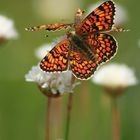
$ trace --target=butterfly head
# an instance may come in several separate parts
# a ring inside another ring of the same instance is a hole
[[[77,13],[76,11],[76,16],[82,16],[82,15],[85,11],[82,10],[78,8]]]
[[[78,9],[75,15],[75,24],[77,24],[81,22],[82,20],[82,16],[84,12],[84,11],[78,8]]]

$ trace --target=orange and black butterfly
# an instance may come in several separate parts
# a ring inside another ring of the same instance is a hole
[[[43,71],[50,72],[60,72],[68,70],[71,70],[74,76],[79,79],[84,80],[85,80],[91,77],[94,73],[99,65],[111,59],[115,54],[117,50],[117,43],[113,36],[109,35],[108,32],[111,31],[121,31],[124,29],[120,28],[113,27],[114,21],[115,11],[115,7],[114,3],[110,0],[103,3],[92,12],[83,20],[82,19],[83,11],[79,9],[77,11],[75,17],[74,23],[70,24],[51,24],[28,28],[26,29],[32,31],[41,29],[45,29],[49,31],[53,31],[63,29],[65,29],[69,27],[75,30],[72,31],[67,33],[65,38],[58,43],[43,59],[40,63],[40,66]]]

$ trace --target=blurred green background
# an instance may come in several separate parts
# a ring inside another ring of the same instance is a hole
[[[60,18],[54,19],[50,17],[50,20],[40,15],[38,11],[39,4],[44,2],[44,0],[30,0],[26,1],[20,0],[0,0],[0,14],[8,17],[14,20],[16,28],[19,34],[19,38],[16,40],[10,40],[5,44],[0,47],[0,140],[43,140],[45,133],[45,119],[47,102],[47,98],[41,94],[36,85],[37,84],[26,82],[24,76],[30,70],[32,66],[37,64],[39,61],[35,56],[34,51],[42,44],[48,43],[54,39],[54,38],[64,34],[65,32],[50,33],[45,31],[29,32],[25,31],[24,28],[36,25],[40,25],[46,23],[66,21],[72,22],[73,20],[71,16],[64,20],[60,14]],[[86,84],[88,90],[80,94],[80,85],[74,94],[74,98],[70,130],[70,140],[111,140],[111,110],[109,98],[104,93],[102,88],[88,81]],[[140,46],[138,46],[138,41],[140,38],[140,30],[139,9],[140,1],[122,0],[114,1],[122,5],[127,9],[129,18],[128,22],[123,25],[123,27],[130,29],[130,32],[118,33],[115,36],[119,43],[119,47],[117,55],[110,61],[113,62],[124,63],[131,67],[135,70],[138,81],[140,78]],[[139,110],[140,102],[140,87],[138,84],[137,86],[128,88],[124,95],[118,99],[121,119],[121,140],[140,140],[140,108]],[[98,1],[96,0],[77,0],[75,5],[86,10],[91,5]],[[62,104],[64,110],[66,110],[66,106],[67,94],[62,97],[64,102]],[[74,16],[76,9],[67,12]],[[58,0],[56,6],[61,8],[62,3],[58,5],[59,1]],[[48,34],[48,39],[44,36]],[[47,7],[45,13],[47,16]],[[55,8],[53,10],[55,13]]]

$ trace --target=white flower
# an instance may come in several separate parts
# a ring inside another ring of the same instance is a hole
[[[35,56],[36,54],[37,58],[41,59],[45,57],[48,52],[52,49],[52,44],[45,44],[40,47],[35,51]]]
[[[52,94],[57,94],[59,92],[61,95],[65,93],[69,93],[73,91],[73,88],[79,83],[72,83],[72,76],[73,76],[71,71],[64,72],[60,73],[49,73],[42,71],[38,65],[33,67],[32,68],[29,72],[29,73],[25,75],[25,77],[26,81],[30,82],[34,82],[38,84],[42,89],[51,90]]]
[[[18,36],[18,34],[15,28],[14,29],[14,24],[13,20],[10,19],[4,16],[0,15],[0,38],[10,39],[13,38],[17,38]]]
[[[115,25],[119,25],[125,23],[128,19],[128,15],[127,11],[124,7],[119,4],[115,4],[116,8],[116,12],[114,21]],[[100,5],[102,4],[102,2],[98,2],[89,7],[88,14],[90,13]]]
[[[102,85],[109,88],[114,88],[125,87],[129,86],[136,85],[138,82],[135,76],[134,71],[124,64],[108,64],[103,66],[95,73],[95,74],[92,79],[93,82],[98,84],[101,85]]]
[[[114,21],[115,25],[119,25],[124,23],[128,21],[128,13],[125,7],[122,6],[118,4],[116,6],[116,13],[115,20]]]
[[[44,83],[45,75],[45,73],[38,67],[40,66],[33,66],[31,70],[30,70],[28,74],[25,75],[25,77],[26,81],[33,82],[35,82],[39,84],[40,85]]]
[[[75,10],[82,1],[81,2],[74,0],[58,0],[60,1],[52,0],[37,0],[35,4],[34,2],[35,9],[34,7],[35,13],[36,11],[38,15],[39,13],[39,17],[41,17],[47,20],[47,19],[52,20],[61,20],[65,19],[64,20],[73,18],[73,15]]]
[[[65,36],[63,36],[56,38],[52,43],[48,43],[47,45],[47,43],[41,46],[36,50],[35,49],[35,54],[37,58],[41,59],[44,58],[51,49],[62,40],[63,40]]]

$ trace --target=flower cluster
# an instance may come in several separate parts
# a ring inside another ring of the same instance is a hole
[[[57,4],[56,0],[42,0],[41,2],[38,0],[36,4],[36,8],[34,9],[36,13],[37,12],[39,15],[39,17],[41,17],[45,19],[54,20],[61,19],[63,20],[64,18],[64,20],[69,18],[70,20],[73,16],[73,12],[71,11],[73,11],[77,8],[80,3],[82,4],[82,1],[70,0],[59,0],[59,4],[60,2],[61,4],[60,3],[58,7],[58,2]]]
[[[46,56],[48,52],[57,44],[62,40],[66,37],[65,36],[61,36],[59,37],[55,39],[54,39],[52,43],[48,43],[44,44],[37,49],[35,50],[35,54],[37,58],[41,59],[45,57],[45,54]]]
[[[60,73],[57,72],[53,73],[45,72],[40,69],[39,65],[35,66],[33,66],[29,73],[25,75],[25,77],[26,81],[33,82],[37,83],[42,91],[46,93],[49,92],[53,95],[59,94],[61,95],[65,93],[69,93],[73,92],[74,87],[79,84],[79,83],[75,81],[71,71],[68,71]],[[61,37],[54,41],[54,43],[48,44],[46,44],[38,48],[35,53],[38,58],[41,59],[51,50],[59,40],[63,38]]]
[[[45,58],[45,56],[52,48],[52,44],[51,43],[49,44],[45,44],[39,47],[35,52],[36,57],[40,59],[42,59],[44,56]]]
[[[124,64],[108,64],[104,66],[103,66],[97,71],[92,79],[93,82],[99,84],[99,85],[103,85],[105,87],[112,88],[116,89],[122,87],[124,88],[130,86],[135,85],[139,82],[138,81],[135,76],[134,71]]]
[[[0,15],[0,38],[2,38],[6,40],[7,39],[12,39],[13,38],[14,39],[18,37],[18,34],[14,26],[14,24],[13,20],[10,19],[4,16]]]
[[[46,92],[49,91],[53,94],[57,94],[59,93],[61,95],[65,93],[69,93],[73,92],[73,88],[79,83],[74,82],[72,77],[73,76],[71,72],[71,71],[64,72],[60,73],[49,73],[42,71],[38,65],[33,67],[32,68],[29,72],[29,73],[25,75],[25,77],[26,81],[30,82],[34,82],[38,84],[41,88],[46,90]]]

